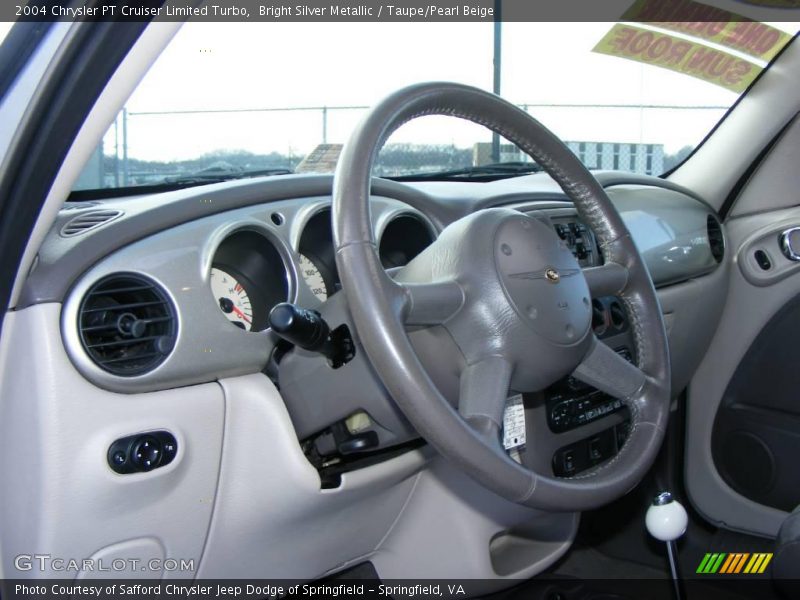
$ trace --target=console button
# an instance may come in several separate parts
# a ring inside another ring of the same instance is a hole
[[[162,456],[162,444],[152,436],[143,436],[134,442],[133,455],[132,461],[141,471],[148,471],[158,467]]]
[[[177,451],[177,444],[172,441],[169,441],[163,444],[163,458],[165,461],[169,459],[170,460],[174,457]]]
[[[587,470],[614,456],[619,449],[615,437],[619,432],[616,426],[604,430],[590,437],[572,443],[559,449],[553,454],[552,461],[553,472],[555,476],[570,477]]]
[[[589,441],[589,457],[592,462],[597,462],[601,460],[603,456],[601,445],[601,440],[598,438],[594,438]]]
[[[563,469],[564,473],[568,474],[574,472],[576,468],[575,463],[575,453],[573,450],[569,450],[564,452],[563,459]]]
[[[171,463],[177,455],[178,447],[175,437],[167,431],[155,431],[147,433],[134,435],[116,440],[109,448],[107,455],[107,461],[111,469],[120,474],[126,474],[138,472],[147,472]]]

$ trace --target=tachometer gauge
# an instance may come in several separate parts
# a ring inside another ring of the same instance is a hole
[[[313,293],[320,301],[324,302],[328,296],[328,291],[323,277],[318,267],[313,261],[303,254],[299,254],[300,260],[299,264],[302,277]]]
[[[212,268],[210,274],[210,285],[212,293],[217,301],[220,308],[230,322],[246,331],[250,331],[252,327],[253,311],[250,299],[245,289],[239,281],[224,270],[217,268]]]

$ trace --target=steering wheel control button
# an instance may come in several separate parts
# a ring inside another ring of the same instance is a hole
[[[167,431],[155,431],[146,433],[133,435],[116,440],[109,448],[107,455],[108,463],[111,469],[120,474],[127,474],[139,472],[148,472],[171,463],[177,455],[178,447],[175,437]]]

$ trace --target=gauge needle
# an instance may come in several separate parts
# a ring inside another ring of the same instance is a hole
[[[246,316],[238,307],[234,306],[232,308],[233,312],[248,323],[251,323],[251,319]]]

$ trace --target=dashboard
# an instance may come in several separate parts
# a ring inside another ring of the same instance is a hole
[[[153,195],[69,203],[62,210],[22,291],[21,306],[47,302],[62,303],[60,330],[69,359],[82,376],[100,388],[123,394],[155,391],[262,372],[280,389],[305,456],[319,470],[323,487],[336,487],[341,473],[422,443],[371,370],[353,330],[337,272],[331,226],[331,176],[308,175],[241,180]],[[538,174],[490,183],[374,181],[371,202],[372,234],[382,266],[389,272],[400,269],[432,243],[445,226],[472,212],[494,206],[510,207],[546,221],[585,269],[603,265],[602,249],[569,200],[545,174]],[[660,179],[612,173],[597,174],[632,233],[658,289],[665,293],[703,278],[716,270],[724,254],[724,239],[716,214],[702,201]],[[628,411],[620,402],[568,377],[547,389],[522,396],[528,430],[536,431],[516,457],[522,462],[567,478],[606,460],[616,453],[627,435]],[[269,328],[270,309],[285,301],[322,315],[334,333],[352,344],[351,359],[334,365],[324,357],[288,343]],[[615,297],[592,298],[592,326],[597,336],[630,361],[636,361],[635,343],[623,304]],[[455,401],[458,384],[455,365],[430,373],[445,396]],[[419,353],[435,352],[435,327],[409,333]],[[688,348],[671,347],[674,361],[691,354]]]
[[[246,207],[180,224],[123,247],[104,258],[71,286],[64,303],[62,331],[69,356],[84,376],[105,389],[126,393],[150,391],[258,371],[268,362],[278,340],[268,329],[268,313],[278,303],[289,302],[314,310],[341,288],[334,259],[329,198],[302,198]],[[391,198],[377,197],[374,204],[374,236],[385,268],[400,268],[431,242],[437,233],[435,225],[419,210]],[[97,224],[109,207],[101,204],[69,205],[54,244],[91,242],[93,236],[124,224],[127,215],[136,209],[136,199],[124,202],[113,222]],[[90,225],[76,234],[82,222]]]

